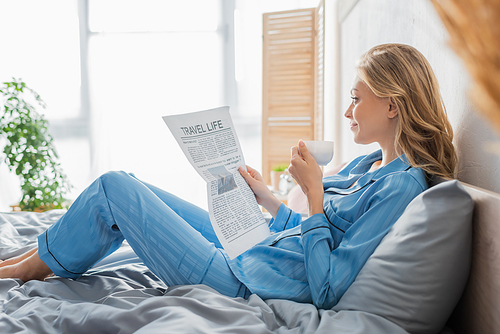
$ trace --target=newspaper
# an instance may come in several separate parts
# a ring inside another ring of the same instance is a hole
[[[229,112],[229,107],[222,107],[208,110],[178,115],[164,116],[163,119],[179,144],[188,159],[196,170],[207,183],[208,204],[210,219],[218,239],[229,257],[233,259],[270,235],[270,231],[262,212],[256,201],[254,194],[237,169],[241,166],[246,167],[240,145]]]

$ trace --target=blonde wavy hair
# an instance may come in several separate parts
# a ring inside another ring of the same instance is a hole
[[[400,44],[384,44],[373,47],[360,58],[356,67],[358,77],[365,82],[377,97],[389,97],[393,99],[398,109],[398,121],[395,144],[397,152],[405,153],[408,160],[412,166],[421,168],[427,173],[428,177],[437,176],[449,179],[454,178],[457,164],[457,156],[452,142],[453,134],[440,93],[438,82],[430,65],[424,56],[417,50],[411,46]]]

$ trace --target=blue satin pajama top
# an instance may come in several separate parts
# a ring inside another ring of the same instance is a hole
[[[335,175],[323,178],[324,194],[324,213],[314,215],[302,221],[302,216],[282,204],[275,219],[270,221],[271,236],[231,261],[226,255],[229,266],[237,278],[248,287],[250,291],[265,299],[273,298],[288,299],[300,302],[311,302],[319,308],[330,309],[336,304],[355,279],[362,267],[391,227],[401,215],[409,203],[419,194],[428,188],[424,172],[420,169],[410,167],[404,155],[394,160],[382,168],[369,172],[372,163],[383,158],[380,150],[369,155],[356,158]]]

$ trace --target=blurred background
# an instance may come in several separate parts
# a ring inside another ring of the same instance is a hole
[[[207,208],[205,183],[190,165],[162,120],[161,116],[200,110],[229,104],[247,164],[260,169],[262,161],[261,136],[262,89],[262,13],[318,6],[318,0],[81,0],[0,0],[0,82],[20,78],[41,95],[48,107],[43,112],[48,120],[62,167],[73,187],[69,198],[73,199],[100,174],[110,170],[124,170],[196,204]],[[0,169],[0,211],[10,211],[10,205],[18,202],[21,196],[18,177],[9,171],[1,156]]]

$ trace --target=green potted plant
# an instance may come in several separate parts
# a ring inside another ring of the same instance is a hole
[[[53,145],[53,140],[48,131],[48,123],[42,114],[38,113],[35,107],[45,108],[46,106],[38,94],[19,79],[15,79],[11,82],[4,82],[0,87],[0,99],[3,103],[3,107],[0,113],[0,143],[3,147],[4,160],[10,170],[15,172],[20,177],[22,197],[19,203],[20,209],[26,211],[44,211],[57,208],[63,208],[67,202],[65,196],[71,187],[58,162],[58,156]]]
[[[273,166],[271,169],[270,175],[271,179],[271,185],[274,191],[278,192],[279,190],[279,183],[281,174],[288,168],[288,164],[280,164]]]

